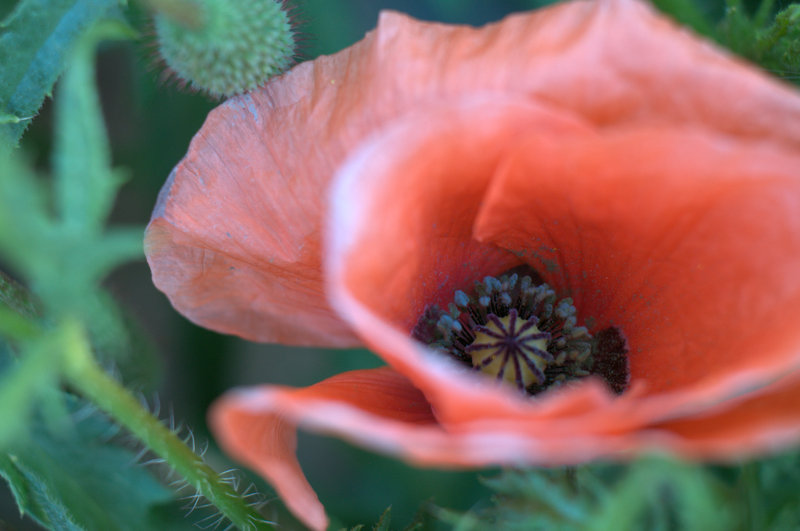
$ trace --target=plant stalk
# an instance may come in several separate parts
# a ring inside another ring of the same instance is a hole
[[[66,347],[65,375],[70,385],[142,441],[150,450],[163,459],[191,485],[237,527],[243,530],[273,529],[272,525],[247,504],[237,492],[229,485],[178,437],[139,403],[131,393],[108,374],[96,363],[82,329],[76,323]]]

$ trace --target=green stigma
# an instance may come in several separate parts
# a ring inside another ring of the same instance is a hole
[[[498,277],[486,277],[480,282],[476,282],[471,294],[457,290],[447,312],[436,306],[428,306],[412,333],[415,338],[460,361],[474,370],[511,385],[529,394],[536,394],[553,387],[594,374],[603,378],[615,392],[620,393],[626,388],[629,378],[626,343],[619,330],[612,328],[601,331],[595,339],[585,327],[577,325],[576,309],[570,298],[557,299],[555,292],[546,284],[534,281],[532,277],[511,274]]]
[[[269,78],[286,70],[291,63],[295,48],[295,44],[290,20],[281,3],[273,0],[182,0],[177,8],[175,0],[149,0],[158,10],[162,4],[169,5],[171,9],[161,9],[155,16],[155,27],[161,55],[169,68],[182,81],[213,96],[229,96],[250,91],[264,84]]]

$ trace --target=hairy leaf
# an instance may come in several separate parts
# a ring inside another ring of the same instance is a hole
[[[9,484],[22,513],[27,514],[43,526],[52,529],[148,530],[157,528],[158,507],[172,500],[172,494],[156,481],[146,468],[136,465],[134,455],[126,449],[109,443],[108,439],[116,434],[116,427],[86,405],[67,395],[66,399],[71,413],[70,421],[54,427],[38,416],[26,441],[11,448],[7,454],[0,456],[0,473]]]
[[[122,23],[106,21],[93,28],[89,35],[79,41],[60,85],[56,102],[56,130],[53,169],[57,209],[64,231],[79,230],[87,232],[101,228],[111,206],[118,186],[122,181],[117,174],[111,170],[111,155],[94,80],[94,51],[99,39],[121,39],[133,36],[132,31]]]
[[[21,0],[16,8],[0,26],[0,113],[5,117],[19,117],[22,121],[4,120],[0,124],[0,143],[16,145],[28,122],[24,118],[35,115],[65,67],[67,59],[74,44],[84,31],[96,21],[108,17],[119,5],[119,0]]]

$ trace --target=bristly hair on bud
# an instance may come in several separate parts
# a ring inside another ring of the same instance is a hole
[[[154,23],[160,54],[167,66],[177,78],[191,87],[215,97],[226,97],[250,91],[262,85],[270,78],[285,71],[291,64],[295,51],[295,41],[290,18],[281,1],[271,0],[149,0],[148,4],[155,10]]]

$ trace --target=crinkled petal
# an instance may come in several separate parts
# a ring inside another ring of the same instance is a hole
[[[479,28],[422,23],[395,13],[382,13],[378,30],[364,41],[376,49],[364,62],[364,73],[370,75],[372,67],[380,70],[372,79],[350,77],[369,86],[353,93],[360,105],[349,103],[340,109],[340,116],[351,113],[361,105],[371,108],[380,123],[399,108],[436,101],[446,102],[483,91],[501,92],[509,96],[523,96],[575,114],[603,129],[626,125],[690,126],[715,130],[725,134],[786,143],[797,148],[800,144],[800,101],[795,90],[698,37],[657,12],[646,3],[632,0],[567,1],[542,10],[510,16],[498,23]]]
[[[156,285],[165,292],[178,310],[200,325],[255,340],[300,344],[352,345],[358,342],[329,307],[322,291],[320,240],[329,183],[335,169],[360,142],[396,118],[422,106],[448,102],[486,92],[530,98],[580,115],[602,128],[634,123],[671,125],[692,124],[734,134],[800,145],[800,103],[795,95],[654,14],[649,6],[632,0],[603,0],[595,2],[572,2],[528,14],[517,15],[481,29],[419,22],[397,13],[382,13],[378,29],[359,43],[335,55],[301,65],[252,94],[231,99],[212,113],[163,191],[147,235],[147,252]]]
[[[253,340],[311,345],[350,346],[360,344],[346,325],[330,310],[322,285],[320,270],[320,215],[323,211],[324,177],[331,169],[324,161],[285,158],[296,138],[281,136],[278,122],[268,118],[269,95],[260,93],[235,99],[211,113],[203,129],[194,139],[189,152],[165,184],[146,234],[145,249],[155,285],[167,294],[175,308],[197,324]]]

